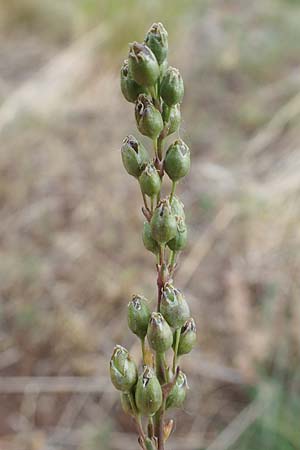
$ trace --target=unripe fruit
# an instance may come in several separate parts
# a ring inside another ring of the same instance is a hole
[[[136,102],[135,107],[135,115],[137,126],[140,132],[144,135],[154,140],[161,132],[164,127],[162,117],[159,111],[155,107],[152,102],[151,97],[143,94],[140,94]]]
[[[154,23],[151,27],[147,34],[145,38],[145,44],[151,49],[155,56],[157,60],[160,66],[165,60],[167,56],[168,50],[168,34],[164,27],[161,23]]]
[[[167,135],[169,135],[177,131],[179,127],[181,120],[180,105],[178,104],[174,105],[170,107],[164,103],[163,105],[162,116],[164,123],[168,123],[169,124],[168,128],[168,132]]]
[[[161,188],[161,179],[156,168],[155,167],[153,163],[148,163],[144,168],[139,178],[139,181],[142,193],[150,197],[157,195]]]
[[[190,168],[190,149],[181,139],[177,139],[174,143],[170,145],[166,153],[164,164],[164,168],[170,179],[174,182],[185,176],[189,172]]]
[[[126,100],[133,103],[135,102],[139,94],[145,92],[145,88],[144,88],[136,83],[129,73],[128,62],[128,60],[125,60],[121,69],[120,76],[120,82],[121,90]]]
[[[143,228],[143,232],[142,237],[145,248],[155,254],[157,254],[159,251],[159,246],[157,242],[153,239],[151,231],[151,227],[149,223],[150,222],[144,222]]]
[[[167,200],[163,200],[156,208],[154,212],[150,223],[151,227],[151,232],[153,237],[158,243],[163,244],[167,243],[167,242],[175,237],[177,230],[177,225],[175,216],[172,213],[170,205]]]
[[[190,316],[190,312],[189,307],[183,295],[179,290],[175,288],[168,282],[164,287],[162,291],[161,306],[161,313],[170,326],[176,329],[181,328],[186,321]]]
[[[125,348],[119,345],[114,348],[113,354],[111,358],[110,365],[110,373],[112,382],[117,389],[125,392],[129,392],[136,383],[137,379],[137,369],[136,365]]]
[[[183,203],[174,195],[172,199],[171,206],[171,210],[173,214],[177,217],[181,217],[184,221],[185,220],[185,216],[184,207]],[[169,197],[168,198],[169,200]]]
[[[180,408],[184,402],[184,401],[186,397],[187,386],[187,382],[186,375],[181,371],[180,371],[176,380],[176,382],[169,394],[166,401],[166,408]]]
[[[136,388],[135,398],[137,407],[139,412],[143,415],[147,416],[151,416],[155,414],[161,406],[162,402],[162,392],[160,384],[152,368],[147,366],[144,369],[143,374],[139,377]]]
[[[169,67],[166,72],[163,78],[161,85],[160,94],[165,103],[169,106],[171,106],[181,102],[183,98],[184,92],[184,86],[182,78],[177,68]]]
[[[139,143],[135,137],[129,134],[124,140],[121,149],[122,162],[127,172],[131,175],[137,178],[139,177],[142,171],[143,166],[149,161],[149,156],[147,151],[141,143]]]
[[[148,87],[149,86],[153,86],[156,82],[160,74],[159,66],[156,58],[151,49],[146,45],[135,42],[130,45],[130,49],[128,59],[129,72],[132,77],[139,85]]]
[[[176,217],[177,225],[177,231],[175,237],[167,243],[168,247],[173,251],[180,251],[184,249],[186,245],[187,241],[187,228],[183,218],[178,216]]]
[[[144,339],[147,333],[148,324],[150,317],[150,311],[148,305],[147,299],[144,297],[138,295],[134,295],[132,299],[128,304],[128,312],[127,316],[128,320],[128,325],[131,331],[139,337],[139,338]]]
[[[180,339],[179,341],[178,352],[177,351],[178,356],[189,353],[193,348],[195,344],[197,339],[196,334],[196,326],[193,318],[191,318],[186,321],[181,330]]]
[[[153,312],[149,321],[147,335],[148,341],[151,348],[158,353],[162,353],[168,350],[172,346],[173,340],[173,335],[171,330],[168,324],[161,313]]]

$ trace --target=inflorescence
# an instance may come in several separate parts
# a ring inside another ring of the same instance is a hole
[[[122,161],[127,172],[138,180],[143,200],[142,210],[145,220],[142,233],[144,247],[156,256],[157,282],[157,311],[150,312],[149,301],[141,295],[134,295],[128,305],[127,315],[129,328],[141,341],[143,367],[140,375],[136,364],[126,349],[118,344],[115,348],[110,363],[110,371],[112,383],[121,393],[121,401],[124,411],[135,418],[139,436],[138,441],[143,450],[164,450],[164,444],[173,429],[173,420],[165,420],[165,410],[182,406],[186,396],[187,378],[179,366],[179,360],[181,356],[190,352],[196,341],[196,328],[187,302],[182,292],[174,286],[173,281],[178,255],[185,247],[187,240],[187,231],[183,204],[175,194],[176,185],[181,178],[188,174],[190,167],[190,149],[183,140],[179,138],[179,128],[181,120],[180,105],[184,95],[184,84],[179,71],[175,68],[168,66],[168,33],[161,23],[154,23],[148,32],[143,43],[133,42],[130,46],[128,57],[121,69],[121,89],[125,99],[135,105],[135,117],[138,130],[153,141],[153,157],[134,136],[130,135],[125,138],[121,149]],[[166,173],[171,181],[170,193],[165,198],[161,198],[163,180]],[[164,151],[165,139],[173,133],[177,133],[177,139]],[[172,356],[169,364],[168,359],[171,352]]]

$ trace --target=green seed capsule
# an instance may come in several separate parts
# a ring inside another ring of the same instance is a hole
[[[161,23],[154,23],[146,35],[145,40],[145,44],[151,49],[155,56],[157,60],[160,66],[165,60],[167,56],[168,50],[168,34],[164,27]]]
[[[126,414],[133,416],[135,415],[131,405],[130,396],[129,394],[125,392],[121,392],[120,396],[121,400],[121,404],[123,409]]]
[[[160,407],[162,403],[162,392],[160,384],[152,368],[147,366],[146,366],[142,374],[139,378],[137,383],[135,396],[136,404],[138,409],[141,414],[147,416],[151,416],[157,412]]]
[[[112,382],[117,389],[127,393],[135,384],[137,380],[137,369],[136,365],[125,348],[119,345],[114,348],[113,354],[111,358],[110,365],[110,373]]]
[[[182,78],[177,68],[169,67],[166,72],[163,78],[161,85],[160,94],[165,103],[169,106],[171,106],[181,102],[183,98],[184,92],[184,86]]]
[[[172,346],[173,340],[173,335],[171,330],[168,324],[162,315],[162,314],[155,312],[154,311],[151,315],[148,326],[147,335],[148,341],[151,348],[158,353],[162,353],[168,350]]]
[[[120,74],[120,82],[121,90],[125,98],[128,102],[134,103],[137,99],[138,95],[145,92],[145,88],[144,88],[136,83],[130,75],[129,73],[128,64],[128,60],[125,60],[122,66]]]
[[[147,151],[142,144],[138,142],[134,136],[130,135],[124,139],[123,144],[121,148],[121,153],[123,164],[127,172],[131,175],[137,178],[139,177],[142,171],[143,166],[149,161],[149,156]]]
[[[181,330],[181,331],[178,350],[178,356],[189,353],[193,348],[196,342],[196,326],[194,320],[191,318],[186,321]]]
[[[128,325],[131,331],[139,337],[139,338],[144,339],[147,333],[147,330],[150,317],[150,311],[148,306],[148,302],[146,298],[139,295],[134,295],[132,299],[128,304],[128,316],[127,314],[128,321]]]
[[[190,149],[181,139],[177,139],[174,143],[170,145],[167,151],[164,162],[164,168],[169,177],[173,181],[177,181],[188,173],[190,169]]]
[[[186,321],[190,316],[190,312],[189,307],[183,295],[179,290],[175,288],[168,282],[164,287],[162,291],[161,306],[161,312],[165,319],[171,327],[176,329],[181,328]]]
[[[160,113],[155,107],[152,102],[151,97],[147,96],[143,94],[140,94],[136,102],[135,107],[135,115],[137,126],[140,132],[144,135],[154,140],[161,132],[164,126],[162,118]]]
[[[163,244],[167,243],[167,242],[175,237],[177,230],[177,225],[175,216],[172,213],[170,205],[167,200],[163,200],[156,208],[154,212],[150,223],[152,236],[158,243]]]
[[[153,239],[151,231],[151,227],[149,223],[150,222],[144,222],[143,228],[143,232],[142,237],[145,248],[150,251],[156,255],[159,251],[159,246],[157,242]]]
[[[175,384],[171,390],[167,398],[166,403],[166,407],[169,408],[180,408],[184,402],[186,397],[187,386],[187,382],[186,375],[181,371],[180,371]]]
[[[168,123],[169,125],[168,130],[168,134],[166,135],[169,135],[177,131],[181,121],[180,105],[178,104],[174,105],[170,107],[164,103],[163,105],[162,116],[163,120],[165,124]]]
[[[129,72],[132,77],[139,85],[144,86],[153,86],[156,82],[160,74],[159,66],[155,56],[152,51],[147,45],[135,42],[130,45],[130,49],[128,59]]]
[[[168,247],[173,251],[180,251],[184,249],[186,245],[187,241],[187,228],[183,218],[178,216],[176,217],[177,225],[177,232],[175,237],[167,243]]]
[[[183,203],[174,195],[172,199],[171,206],[171,210],[174,215],[183,219],[184,220],[185,220],[185,216],[184,207]],[[169,197],[168,198],[169,200]]]
[[[155,167],[153,163],[148,163],[144,168],[139,178],[139,181],[142,193],[150,197],[157,195],[161,188],[161,179],[156,168]]]

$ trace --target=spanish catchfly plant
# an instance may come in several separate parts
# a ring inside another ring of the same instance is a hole
[[[134,295],[128,304],[127,316],[129,329],[140,339],[143,365],[140,371],[127,350],[118,344],[115,348],[110,361],[110,371],[112,383],[121,394],[121,403],[125,412],[134,418],[139,436],[138,441],[143,450],[164,450],[166,442],[173,429],[174,420],[164,418],[168,409],[182,407],[186,396],[187,378],[179,366],[180,358],[191,351],[196,341],[196,330],[195,323],[184,295],[174,284],[174,273],[179,252],[183,250],[187,241],[187,231],[183,204],[175,194],[176,186],[180,179],[188,174],[190,167],[190,149],[179,136],[179,127],[181,119],[180,107],[184,94],[184,84],[178,68],[168,67],[168,35],[162,23],[154,23],[148,32],[143,43],[133,42],[130,46],[128,57],[121,69],[121,90],[126,100],[133,103],[137,127],[141,134],[151,139],[153,144],[153,155],[131,134],[124,139],[121,150],[123,164],[128,174],[137,179],[143,200],[142,211],[145,219],[142,232],[142,240],[146,249],[156,256],[157,284],[157,311],[151,312],[148,299],[141,295]],[[165,174],[171,180],[170,193],[162,199],[162,187]],[[178,137],[165,149],[165,139],[174,132]]]

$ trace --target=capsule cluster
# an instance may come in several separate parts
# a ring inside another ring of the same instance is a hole
[[[186,376],[180,369],[178,363],[180,357],[190,352],[196,341],[196,327],[186,300],[182,292],[174,286],[174,273],[179,252],[183,250],[187,242],[187,231],[183,204],[175,194],[177,183],[190,171],[190,150],[186,143],[178,136],[181,119],[180,105],[184,95],[184,83],[178,69],[168,66],[168,34],[161,22],[151,26],[142,43],[135,42],[130,45],[128,57],[124,62],[121,69],[121,90],[126,100],[134,104],[134,111],[137,128],[141,134],[151,139],[153,150],[149,151],[136,137],[129,135],[124,139],[121,150],[123,164],[128,174],[137,179],[143,199],[142,211],[145,219],[142,232],[142,238],[145,248],[155,255],[156,261],[158,294],[157,311],[151,313],[148,299],[136,294],[128,304],[128,327],[140,339],[143,356],[143,368],[139,376],[137,367],[126,349],[120,346],[115,347],[110,364],[111,379],[115,387],[121,391],[121,401],[124,411],[139,420],[142,415],[149,418],[148,436],[144,435],[139,426],[140,442],[142,448],[149,449],[162,448],[158,429],[153,431],[150,425],[152,415],[159,415],[158,420],[168,408],[182,406],[186,395],[187,384]],[[164,174],[171,180],[169,194],[162,196]],[[175,140],[165,143],[173,133],[177,134]],[[169,364],[168,355],[173,355]]]

